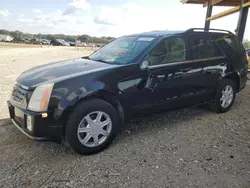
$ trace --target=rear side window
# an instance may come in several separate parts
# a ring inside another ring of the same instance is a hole
[[[201,59],[214,57],[222,55],[217,45],[211,41],[209,37],[207,36],[194,36],[193,36],[191,41],[190,39],[190,44],[192,56],[193,59]]]

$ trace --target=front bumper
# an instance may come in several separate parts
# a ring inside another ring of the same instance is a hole
[[[18,127],[19,131],[20,131],[29,138],[33,140],[40,141],[49,140],[47,138],[43,137],[38,137],[32,136],[23,129],[19,126],[21,125],[18,125],[14,119],[11,119],[12,123],[16,126],[17,129]]]
[[[61,142],[63,137],[62,126],[61,122],[53,117],[53,114],[48,113],[48,117],[44,118],[43,119],[41,113],[29,111],[25,109],[23,109],[13,104],[9,101],[7,101],[10,117],[14,125],[24,134],[29,138],[35,140],[40,141],[49,140],[57,142]],[[27,125],[27,116],[31,116],[33,121],[32,126],[32,130],[28,130]]]

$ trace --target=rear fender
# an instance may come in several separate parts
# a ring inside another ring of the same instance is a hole
[[[234,81],[236,85],[236,91],[238,92],[239,91],[240,83],[240,73],[238,72],[231,72],[229,73],[228,73],[224,75],[220,78],[220,80],[225,79],[230,79]]]

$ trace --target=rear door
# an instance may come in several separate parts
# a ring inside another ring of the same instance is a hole
[[[218,81],[221,75],[221,74],[225,74],[226,69],[227,71],[228,63],[228,59],[224,56],[216,43],[211,40],[211,38],[208,33],[196,33],[198,34],[191,35],[187,38],[189,38],[188,42],[191,53],[191,58],[194,64],[198,64],[197,65],[200,69],[198,80],[196,80],[196,86],[198,87],[198,91],[201,92],[198,96],[198,101],[203,101],[212,100],[214,97]]]

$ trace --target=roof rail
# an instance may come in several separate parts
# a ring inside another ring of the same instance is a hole
[[[209,31],[205,31],[205,29],[203,28],[191,28],[187,30],[186,31],[186,32],[190,32],[201,31],[205,32],[214,31],[222,32],[226,33],[233,34],[233,33],[227,30],[219,29],[209,29]]]

